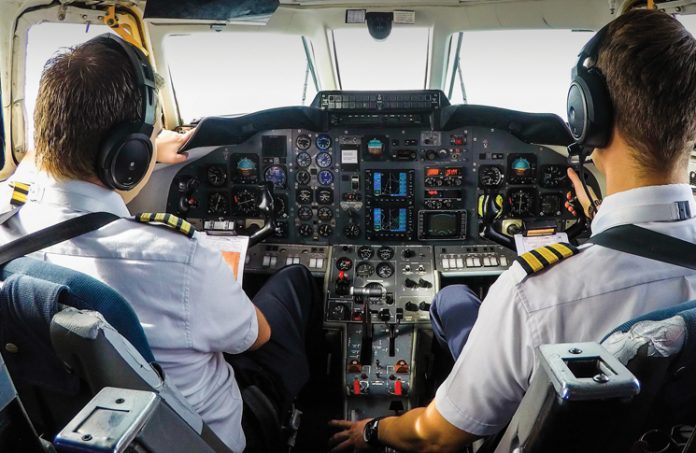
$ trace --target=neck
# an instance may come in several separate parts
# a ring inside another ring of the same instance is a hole
[[[626,165],[610,166],[606,169],[606,195],[611,195],[615,193],[646,186],[677,184],[683,184],[688,183],[687,173],[686,169],[679,165],[673,171],[666,173],[657,173],[637,168],[637,164],[631,162]]]

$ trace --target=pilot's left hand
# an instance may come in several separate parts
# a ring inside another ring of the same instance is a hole
[[[157,156],[157,162],[162,163],[174,164],[184,162],[189,156],[185,153],[179,153],[179,151],[183,145],[187,142],[195,129],[191,129],[183,134],[168,130],[162,130],[155,140],[155,144]]]
[[[341,429],[329,439],[330,453],[351,452],[370,452],[375,450],[365,444],[363,437],[363,432],[365,425],[372,419],[366,419],[353,422],[345,420],[330,420],[329,426]]]

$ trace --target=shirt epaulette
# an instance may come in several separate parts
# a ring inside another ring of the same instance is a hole
[[[162,225],[179,232],[191,238],[193,237],[196,230],[190,223],[180,218],[168,213],[139,213],[134,216],[135,220],[142,223],[148,223],[156,225]]]
[[[519,256],[514,260],[521,265],[527,275],[532,275],[550,267],[563,260],[579,253],[579,249],[568,243],[554,243],[534,249]]]
[[[29,191],[30,185],[16,181],[10,183],[10,185],[13,189],[12,195],[10,201],[11,205],[18,207],[23,205],[26,203]]]

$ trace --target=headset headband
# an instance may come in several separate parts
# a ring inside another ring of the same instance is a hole
[[[142,101],[141,124],[137,129],[142,133],[149,137],[152,133],[155,124],[156,108],[156,96],[157,90],[153,72],[149,62],[143,53],[136,47],[127,42],[120,37],[112,33],[105,33],[94,38],[89,41],[99,43],[116,50],[120,51],[126,55],[133,69],[136,84],[141,94]]]
[[[574,78],[579,73],[588,69],[585,65],[585,61],[589,58],[592,62],[592,67],[596,67],[596,65],[598,58],[599,49],[607,32],[609,23],[595,33],[595,34],[583,47],[578,55],[578,61],[576,65],[573,69],[572,77]]]

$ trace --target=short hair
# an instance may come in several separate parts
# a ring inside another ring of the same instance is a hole
[[[97,162],[101,144],[109,130],[121,123],[140,121],[142,114],[142,97],[130,62],[124,53],[99,42],[89,41],[71,48],[49,60],[43,69],[34,115],[35,130],[34,140],[37,163],[44,170],[57,179],[91,179],[97,177]]]
[[[614,110],[614,123],[633,151],[633,158],[641,171],[666,174],[686,163],[696,139],[696,41],[680,22],[668,14],[657,10],[635,9],[620,16],[609,25],[599,49],[597,66],[605,76]]]

